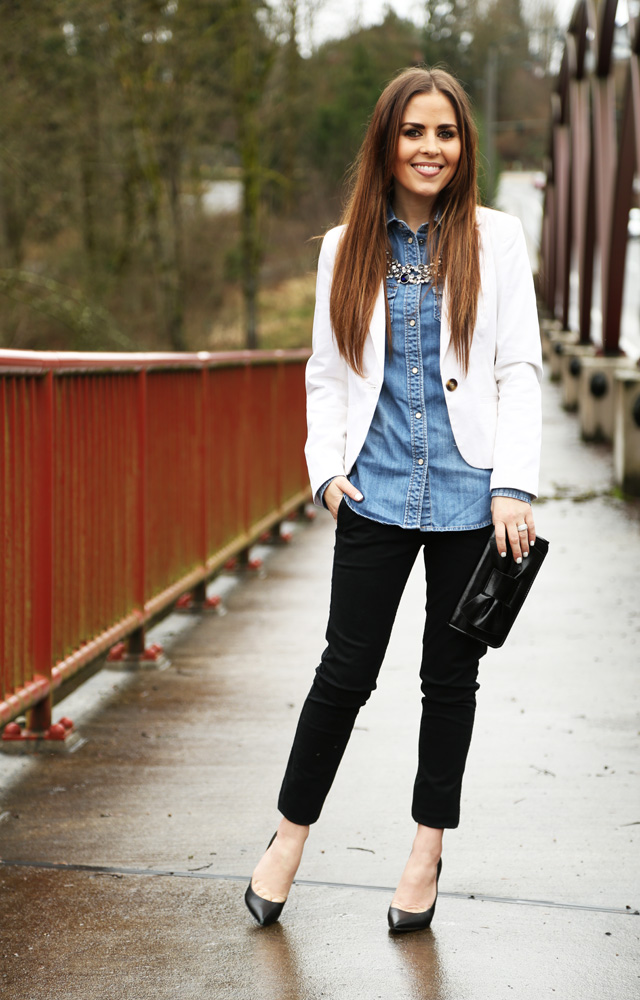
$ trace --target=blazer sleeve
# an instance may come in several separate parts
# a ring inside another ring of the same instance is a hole
[[[502,231],[494,237],[494,257],[496,264],[497,307],[496,346],[494,373],[498,390],[498,413],[491,487],[516,489],[537,496],[541,445],[541,382],[543,373],[540,334],[533,278],[523,230],[519,219],[504,214]]]
[[[308,432],[305,451],[314,503],[322,507],[322,500],[318,495],[318,490],[330,478],[345,474],[345,450],[348,400],[348,366],[338,352],[330,321],[330,297],[333,269],[337,247],[343,227],[337,227],[326,234],[322,244],[318,264],[312,344],[312,354],[306,367],[307,424]]]

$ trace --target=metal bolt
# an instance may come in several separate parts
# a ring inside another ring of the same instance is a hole
[[[581,369],[581,362],[579,358],[574,356],[571,360],[569,366],[569,371],[571,375],[575,377],[579,376]]]
[[[606,376],[601,372],[597,372],[592,375],[590,382],[590,391],[595,398],[601,398],[605,396],[608,390],[608,382]]]
[[[64,740],[66,736],[67,732],[64,726],[58,722],[49,727],[45,734],[45,738],[51,740]]]

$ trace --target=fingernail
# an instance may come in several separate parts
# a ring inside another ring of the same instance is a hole
[[[528,551],[523,553],[525,559],[526,558],[529,556],[529,552]]]
[[[501,557],[505,558],[507,553],[505,552],[507,551],[503,551],[500,553]]]
[[[522,557],[520,556],[521,557],[517,557],[516,562],[517,564],[521,564],[522,562]]]
[[[535,545],[535,539],[531,540],[530,539],[530,544],[531,546]]]

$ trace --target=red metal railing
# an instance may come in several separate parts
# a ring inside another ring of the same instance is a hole
[[[88,354],[0,351],[0,723],[29,710],[28,728],[43,732],[51,722],[52,689],[118,641],[140,631],[180,596],[209,577],[224,563],[310,496],[303,450],[305,434],[304,351],[246,352],[223,354]]]

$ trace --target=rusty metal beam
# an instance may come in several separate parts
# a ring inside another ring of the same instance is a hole
[[[609,246],[605,291],[603,302],[603,352],[608,355],[622,354],[619,344],[628,235],[627,231],[629,212],[632,205],[633,184],[634,176],[640,164],[640,69],[637,50],[639,44],[636,31],[632,40],[632,49],[626,76],[617,166],[610,221]],[[630,21],[630,31],[634,27]]]
[[[599,277],[603,318],[603,351],[615,355],[620,353],[619,343],[627,238],[628,213],[631,206],[633,177],[640,167],[640,33],[631,18],[629,24],[632,52],[628,66],[619,142],[616,127],[616,97],[613,54],[617,0],[603,0],[596,13],[593,0],[577,0],[569,25],[561,65],[552,100],[551,155],[544,209],[541,261],[544,298],[552,313],[568,328],[571,263],[577,259],[579,280],[579,341],[587,345],[591,340],[591,316],[594,282]],[[599,255],[599,276],[593,273],[597,250]]]

